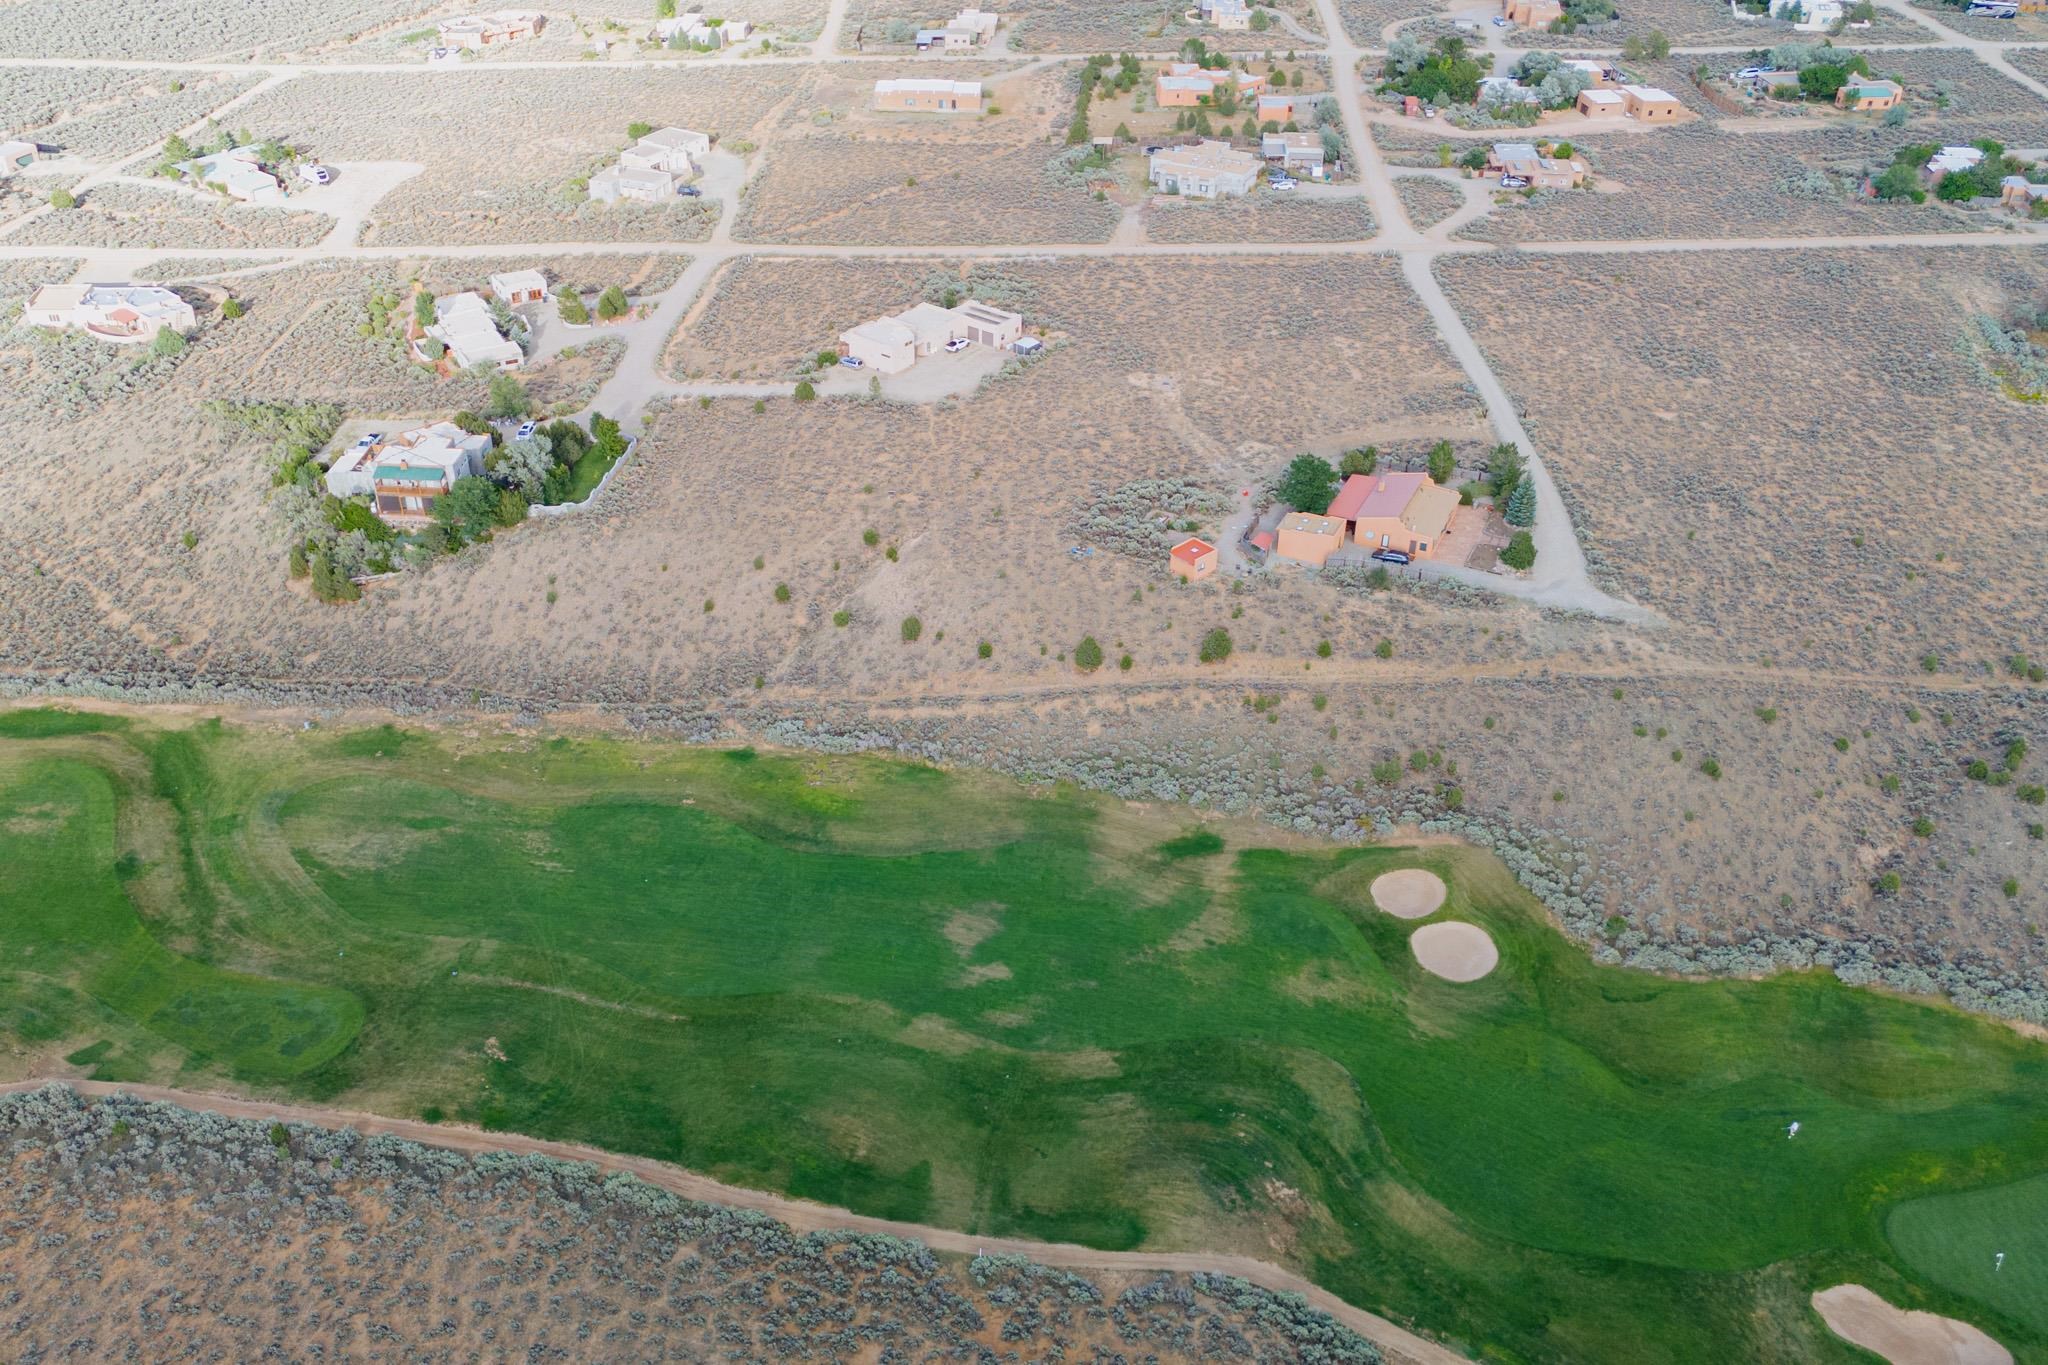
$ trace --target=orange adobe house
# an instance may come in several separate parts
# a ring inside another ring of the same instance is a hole
[[[1358,547],[1369,550],[1394,549],[1417,559],[1433,557],[1458,510],[1460,497],[1456,490],[1437,485],[1427,474],[1418,472],[1395,472],[1380,474],[1349,476],[1330,506],[1326,516],[1342,524]]]
[[[1345,524],[1335,518],[1297,511],[1289,514],[1278,524],[1275,554],[1280,557],[1320,569],[1343,544]]]
[[[1900,104],[1904,98],[1903,88],[1897,83],[1887,79],[1860,78],[1849,81],[1837,90],[1834,102],[1837,107],[1856,112],[1884,112]]]
[[[1220,563],[1216,547],[1197,537],[1191,537],[1171,548],[1168,566],[1174,575],[1186,581],[1199,581],[1212,576]]]

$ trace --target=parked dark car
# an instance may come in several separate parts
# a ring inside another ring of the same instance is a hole
[[[1411,563],[1411,557],[1408,553],[1391,549],[1381,549],[1373,552],[1371,557],[1375,560],[1396,565],[1406,565]]]

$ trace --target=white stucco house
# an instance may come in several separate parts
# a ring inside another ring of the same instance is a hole
[[[186,334],[198,325],[193,306],[171,290],[155,285],[128,283],[78,285],[46,285],[35,290],[25,305],[24,320],[32,326],[80,330],[100,339],[121,344],[153,341],[157,334],[167,328]]]

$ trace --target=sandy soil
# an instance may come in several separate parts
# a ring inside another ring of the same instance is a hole
[[[1370,890],[1373,901],[1382,911],[1403,919],[1422,919],[1435,912],[1443,903],[1447,894],[1445,884],[1436,874],[1423,869],[1401,869],[1383,874],[1372,882]]]
[[[1426,970],[1444,979],[1456,982],[1467,982],[1481,979],[1490,973],[1498,963],[1498,951],[1490,936],[1478,926],[1458,921],[1448,921],[1423,926],[1415,931],[1410,941],[1418,963]]]
[[[1845,1284],[1815,1292],[1811,1303],[1835,1334],[1898,1365],[2011,1365],[2014,1356],[2004,1347],[1971,1324],[1929,1313],[1899,1309],[1861,1285]]]

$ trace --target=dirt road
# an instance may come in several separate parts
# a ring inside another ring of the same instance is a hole
[[[504,1151],[594,1164],[603,1170],[625,1173],[688,1199],[763,1212],[799,1231],[849,1230],[916,1240],[935,1250],[963,1254],[1017,1254],[1047,1266],[1078,1270],[1204,1272],[1235,1276],[1269,1289],[1296,1294],[1380,1346],[1394,1365],[1466,1365],[1466,1358],[1374,1314],[1348,1304],[1287,1270],[1249,1257],[1195,1252],[1105,1252],[1075,1245],[973,1235],[947,1229],[862,1216],[849,1211],[726,1184],[663,1162],[615,1154],[578,1144],[379,1116],[345,1109],[275,1104],[240,1097],[147,1085],[65,1080],[58,1082],[89,1098],[119,1093],[242,1119],[279,1120],[397,1137],[423,1144],[468,1153]],[[53,1081],[33,1080],[0,1084],[0,1094],[34,1090]]]

